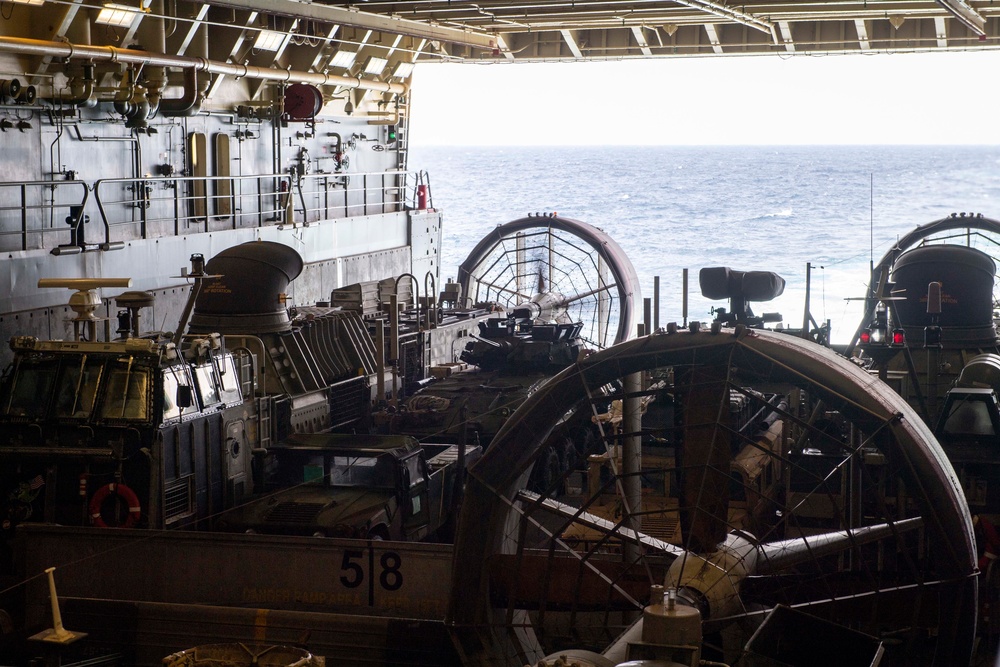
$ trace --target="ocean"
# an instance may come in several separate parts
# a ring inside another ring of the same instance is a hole
[[[752,305],[755,313],[780,311],[789,326],[802,325],[807,262],[812,264],[812,315],[820,322],[831,320],[833,343],[848,343],[863,316],[860,298],[866,293],[871,258],[877,262],[899,237],[918,226],[958,212],[974,212],[1000,220],[1000,146],[568,147],[410,147],[409,169],[428,171],[433,206],[444,211],[443,278],[451,277],[479,239],[496,226],[531,213],[552,212],[597,226],[616,240],[634,264],[644,297],[652,297],[654,276],[660,276],[660,324],[682,321],[682,271],[690,270],[688,321],[712,321],[711,308],[728,305],[701,297],[697,274],[702,267],[725,266],[736,269],[773,271],[787,280],[783,295],[771,302]]]

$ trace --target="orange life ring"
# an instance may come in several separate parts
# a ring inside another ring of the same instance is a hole
[[[116,483],[110,483],[97,490],[91,499],[89,506],[90,515],[94,525],[98,527],[108,527],[101,514],[102,505],[109,495],[116,494],[126,501],[128,508],[128,514],[124,522],[120,527],[128,528],[134,525],[141,516],[141,507],[137,495],[126,484]]]

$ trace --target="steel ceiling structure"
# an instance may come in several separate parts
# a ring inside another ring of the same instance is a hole
[[[192,55],[220,62],[363,77],[369,57],[388,59],[388,72],[374,75],[388,81],[397,63],[441,60],[465,62],[595,60],[689,56],[779,55],[1000,49],[1000,2],[956,0],[845,0],[741,2],[710,0],[483,0],[474,3],[448,0],[376,0],[343,3],[303,2],[296,0],[212,0],[207,4],[175,0],[122,0],[115,5],[136,12],[134,22],[108,27],[96,16],[106,3],[101,0],[7,0],[0,11],[0,53],[23,52],[14,42],[28,38],[43,41],[137,49],[150,25],[159,21],[166,27],[165,52],[181,56],[191,51],[195,29],[204,25],[212,35],[207,52]],[[261,30],[285,36],[273,49],[254,49]],[[345,48],[357,55],[344,67],[333,56]],[[25,70],[43,74],[46,66],[36,60]]]
[[[487,61],[612,59],[689,56],[811,53],[815,54],[987,49],[1000,49],[1000,3],[957,0],[917,1],[894,0],[797,2],[793,0],[729,3],[710,0],[483,0],[479,2],[458,2],[446,0],[376,0],[339,4],[302,3],[291,0],[250,0],[275,12],[301,15],[303,11],[338,12],[345,25],[357,25],[426,39],[420,58],[483,62]],[[221,4],[248,7],[246,0],[222,0]]]
[[[992,1],[945,0],[791,1],[726,3],[718,0],[482,0],[476,3],[447,0],[377,0],[343,3],[291,0],[211,0],[207,3],[182,0],[12,0],[0,6],[0,72],[23,77],[56,95],[67,95],[74,76],[70,63],[98,63],[99,86],[107,87],[120,64],[128,62],[172,68],[174,84],[182,68],[211,73],[211,85],[203,94],[212,100],[228,81],[247,80],[251,99],[258,99],[265,85],[305,82],[335,90],[354,89],[385,92],[382,98],[360,95],[351,102],[356,106],[370,98],[385,104],[408,83],[414,63],[437,61],[484,63],[530,61],[617,60],[636,58],[906,52],[1000,49],[1000,3]]]

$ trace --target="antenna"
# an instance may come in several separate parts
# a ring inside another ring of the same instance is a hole
[[[101,299],[94,290],[107,287],[124,288],[131,287],[131,278],[111,278],[103,279],[81,278],[40,278],[37,284],[37,288],[67,288],[76,290],[68,302],[69,307],[76,313],[76,317],[72,318],[74,325],[74,340],[79,341],[85,340],[96,341],[97,325],[98,319],[94,313],[102,304]]]

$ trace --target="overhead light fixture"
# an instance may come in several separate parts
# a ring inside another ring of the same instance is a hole
[[[364,73],[372,75],[378,75],[383,72],[388,63],[387,59],[371,56],[366,62],[364,68]]]
[[[353,65],[357,56],[357,52],[341,49],[336,52],[330,62],[330,66],[347,69]]]
[[[105,3],[95,19],[96,23],[117,27],[131,27],[136,20],[142,15],[138,8],[120,4],[112,3]]]
[[[254,49],[268,51],[278,51],[285,40],[286,35],[280,32],[269,30],[261,30],[258,35],[254,43]]]
[[[46,0],[10,0],[16,4],[22,4],[27,5],[40,6],[44,4]]]
[[[905,16],[898,14],[893,15],[889,16],[889,21],[893,28],[898,29],[902,26],[905,21]]]
[[[406,79],[412,74],[414,67],[414,63],[404,61],[397,64],[393,71],[392,76],[402,79]]]
[[[937,3],[943,7],[964,25],[977,35],[984,36],[986,35],[985,27],[986,19],[970,5],[964,0],[937,0]]]

